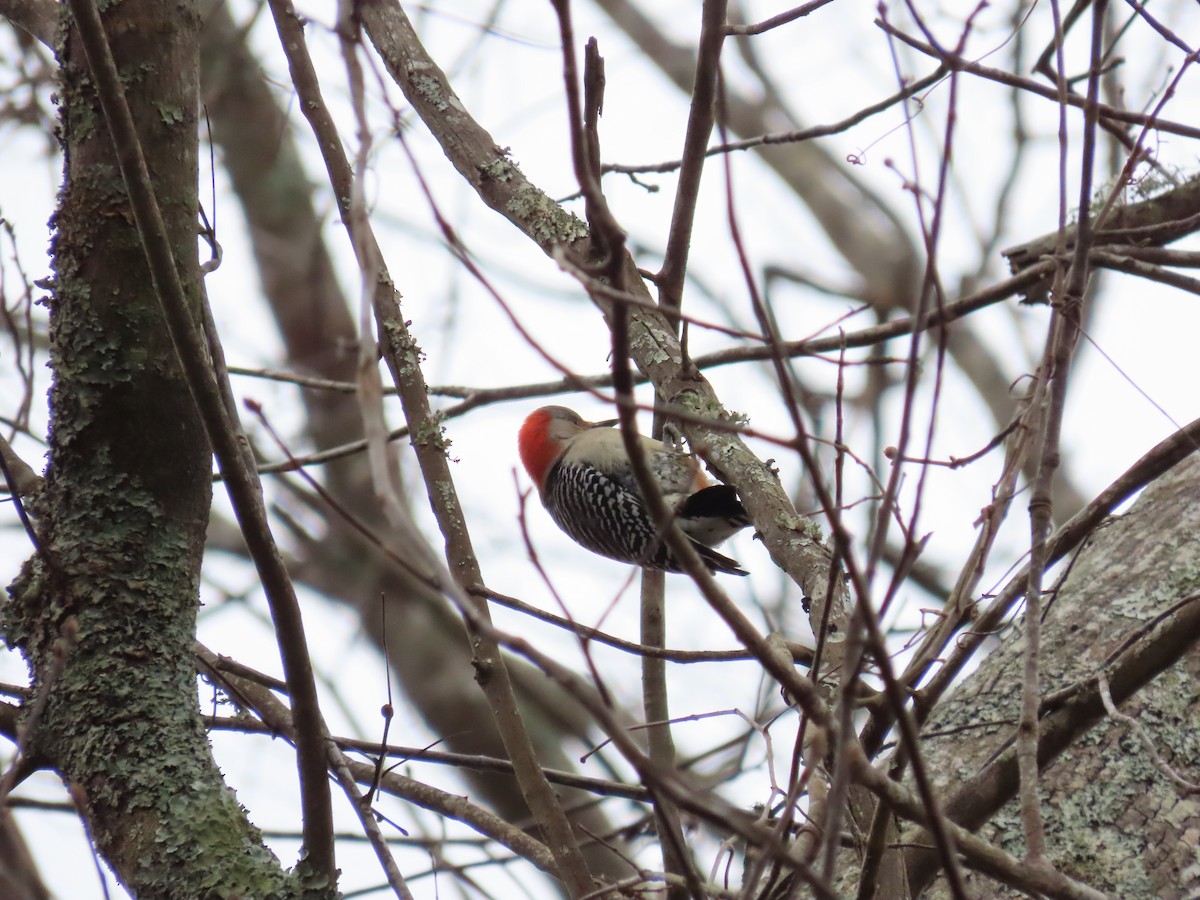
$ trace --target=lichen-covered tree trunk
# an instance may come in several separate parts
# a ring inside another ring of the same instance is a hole
[[[1050,863],[1111,897],[1175,900],[1200,896],[1200,804],[1161,772],[1138,736],[1107,717],[1079,737],[1041,773],[1040,787]],[[1066,577],[1048,600],[1042,637],[1043,698],[1102,673],[1114,679],[1112,657],[1147,640],[1152,626],[1179,629],[1172,611],[1194,600],[1200,585],[1200,558],[1196,536],[1200,523],[1200,459],[1193,455],[1148,487],[1129,511],[1103,525],[1078,552]],[[923,748],[928,769],[947,795],[982,769],[1013,733],[1019,704],[1023,634],[1019,621],[1001,637],[1001,645],[940,707],[927,724]],[[1200,753],[1200,655],[1194,647],[1120,706],[1120,711],[1138,721],[1162,758],[1181,777],[1195,784]],[[1017,801],[1011,800],[979,830],[981,836],[1020,858],[1025,850]],[[1025,894],[970,872],[967,883],[989,897],[1017,897]],[[912,872],[920,868],[920,844],[902,840]],[[935,882],[923,897],[949,897],[944,881]],[[947,799],[947,814],[956,815],[959,807]]]
[[[27,758],[57,771],[75,794],[98,850],[132,894],[149,897],[268,897],[298,894],[220,777],[198,715],[193,647],[201,560],[211,495],[209,444],[179,367],[152,285],[109,133],[76,32],[68,19],[59,44],[61,131],[65,168],[52,250],[55,279],[50,305],[52,385],[49,465],[42,494],[34,504],[40,548],[13,586],[3,617],[3,638],[26,655],[45,712],[27,723]],[[197,201],[198,17],[193,1],[130,0],[109,6],[103,17],[183,280],[198,305]]]

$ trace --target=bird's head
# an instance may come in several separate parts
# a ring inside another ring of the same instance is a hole
[[[534,411],[526,418],[519,431],[518,438],[519,455],[524,466],[540,491],[544,489],[547,474],[552,466],[567,449],[574,438],[590,429],[611,427],[617,423],[616,419],[591,422],[584,419],[571,409],[561,406],[545,406]]]

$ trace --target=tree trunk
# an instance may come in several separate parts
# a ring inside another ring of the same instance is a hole
[[[178,365],[145,260],[110,136],[76,30],[70,21],[61,48],[61,135],[66,167],[53,242],[55,281],[50,305],[52,386],[49,467],[36,507],[39,551],[18,576],[3,617],[3,638],[24,653],[33,671],[34,690],[45,709],[26,718],[26,764],[56,769],[72,792],[98,850],[131,894],[150,897],[269,897],[298,895],[242,811],[214,763],[198,711],[193,651],[200,567],[211,495],[211,457],[206,435]],[[198,310],[201,297],[196,235],[199,18],[193,2],[170,4],[133,0],[110,6],[103,18],[184,283]]]
[[[1197,896],[1200,884],[1197,862],[1200,808],[1155,766],[1141,740],[1109,717],[1074,739],[1066,751],[1043,769],[1040,784],[1050,862],[1058,869],[1113,897],[1185,898]],[[1058,592],[1046,595],[1041,657],[1043,698],[1104,670],[1113,676],[1109,656],[1146,640],[1160,615],[1200,588],[1196,535],[1200,528],[1200,459],[1193,455],[1149,487],[1129,511],[1102,526],[1079,552]],[[990,758],[1014,732],[1019,700],[1023,629],[1013,626],[1003,637],[1003,643],[938,709],[926,726],[923,746],[927,768],[948,796],[987,764]],[[1200,758],[1200,654],[1193,648],[1118,708],[1140,723],[1167,764],[1194,785],[1200,778],[1195,761]],[[1025,854],[1017,802],[1011,799],[979,832],[981,837],[1015,855]],[[1025,896],[973,872],[968,881],[991,897]],[[919,853],[910,850],[907,861],[917,889],[927,872]],[[940,880],[923,897],[949,896]],[[949,799],[945,810],[954,818],[965,805]]]

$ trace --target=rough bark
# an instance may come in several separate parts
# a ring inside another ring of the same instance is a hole
[[[1197,864],[1200,807],[1156,769],[1142,743],[1115,721],[1106,718],[1076,741],[1042,773],[1041,786],[1050,861],[1062,871],[1116,898],[1180,898],[1196,896],[1200,881]],[[1170,607],[1200,589],[1200,566],[1194,537],[1200,527],[1200,460],[1193,456],[1148,488],[1129,512],[1112,520],[1086,544],[1050,604],[1043,631],[1044,695],[1050,695],[1101,669],[1107,656]],[[1002,644],[929,720],[925,745],[929,767],[947,793],[978,772],[1013,731],[1019,694],[1022,630],[1014,626],[1002,637]],[[1194,726],[1200,716],[1200,655],[1194,646],[1184,657],[1119,708],[1146,727],[1160,754],[1182,777],[1196,783],[1200,738]],[[1016,855],[1024,852],[1016,802],[1009,802],[981,830],[979,835]],[[996,897],[1022,895],[974,875],[974,887]],[[944,884],[938,882],[923,897],[947,897]]]
[[[37,503],[40,550],[14,583],[3,617],[4,639],[24,653],[32,669],[35,697],[46,700],[44,712],[26,721],[26,759],[59,772],[84,814],[95,846],[131,894],[163,897],[298,896],[305,892],[292,884],[248,821],[214,763],[198,711],[193,655],[200,566],[211,494],[210,450],[161,314],[110,138],[77,34],[69,21],[59,50],[64,178],[53,241],[54,289],[50,299],[51,417],[49,464],[44,489]],[[110,7],[103,18],[171,239],[179,272],[198,308],[197,209],[198,17],[194,2],[163,4],[133,0]]]

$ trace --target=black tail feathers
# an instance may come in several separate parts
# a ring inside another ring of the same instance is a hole
[[[750,524],[750,519],[734,488],[725,484],[716,484],[697,491],[686,498],[678,512],[680,518],[693,518],[710,517],[727,519],[744,527]]]
[[[696,550],[707,567],[712,571],[741,576],[745,576],[749,574],[736,560],[719,553],[711,548],[693,541],[693,546]]]

